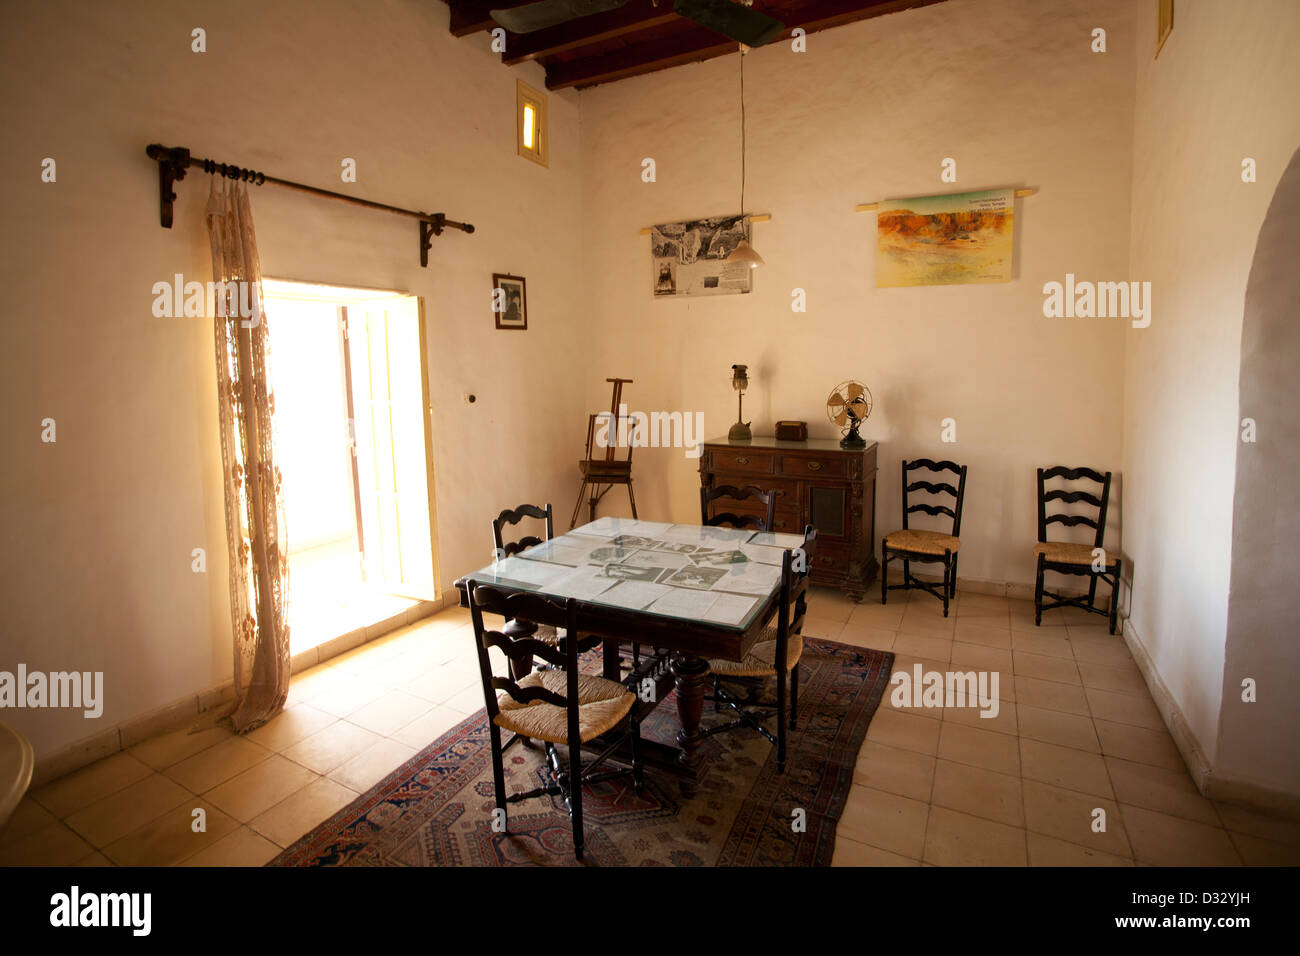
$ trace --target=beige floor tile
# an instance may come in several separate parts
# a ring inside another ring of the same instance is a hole
[[[0,832],[0,847],[60,822],[56,816],[38,803],[29,794],[21,800]]]
[[[314,707],[340,718],[347,716],[384,694],[384,688],[378,683],[367,678],[348,675],[346,679],[333,683],[320,693],[312,697],[309,702]]]
[[[214,843],[239,827],[237,822],[203,800],[196,798],[106,846],[102,852],[115,864],[121,866],[170,866]],[[203,820],[203,830],[195,831],[199,818]],[[196,818],[194,810],[204,810],[204,817]]]
[[[303,740],[284,751],[284,756],[318,774],[327,774],[383,738],[378,735],[345,721],[337,721]]]
[[[1213,826],[1220,826],[1220,816],[1211,802],[1200,795],[1185,769],[1176,771],[1108,756],[1105,761],[1118,802],[1182,817]]]
[[[253,820],[250,825],[252,829],[281,847],[287,847],[312,828],[321,824],[356,798],[357,793],[327,778],[321,778],[295,793]]]
[[[1266,814],[1246,807],[1216,801],[1214,805],[1224,826],[1230,830],[1243,833],[1271,841],[1287,843],[1296,846],[1300,846],[1300,821]]]
[[[1131,664],[1126,667],[1117,667],[1080,661],[1078,665],[1084,685],[1090,688],[1140,696],[1150,698],[1150,693],[1142,677],[1135,664]]]
[[[415,755],[417,751],[413,748],[392,739],[382,739],[330,773],[329,778],[357,792],[364,792]]]
[[[1100,753],[1101,749],[1092,720],[1085,716],[1044,709],[1020,703],[1017,708],[1021,736],[1093,753]]]
[[[232,737],[169,768],[164,774],[194,793],[203,793],[271,756],[272,752],[242,737]]]
[[[963,619],[959,618],[954,629],[954,641],[1003,649],[1009,649],[1012,645],[1012,633],[1008,626],[994,626],[984,619]]]
[[[478,672],[478,666],[475,662],[472,670],[468,671],[446,665],[432,669],[416,676],[404,686],[406,692],[434,703],[442,703],[470,687],[481,687],[481,678]]]
[[[1165,725],[1157,708],[1149,696],[1145,697],[1085,687],[1085,692],[1091,715],[1096,719],[1128,724],[1158,730],[1165,730]]]
[[[808,614],[824,620],[837,621],[842,623],[848,620],[853,610],[859,605],[841,592],[825,588],[813,588],[809,590],[808,603]]]
[[[1295,867],[1300,866],[1300,847],[1285,843],[1268,840],[1242,833],[1230,832],[1230,836],[1245,864],[1252,866],[1278,866]]]
[[[906,605],[894,598],[889,605],[883,605],[869,599],[850,613],[847,626],[864,626],[892,630],[897,630],[902,618]]]
[[[96,851],[76,861],[72,866],[80,868],[114,867],[116,865],[101,853]]]
[[[1007,684],[1011,683],[1010,679],[1013,672],[1012,653],[1006,649],[962,642],[955,642],[952,647],[950,660],[954,667],[987,671],[998,671],[1003,675]]]
[[[1014,682],[1017,702],[1044,709],[1053,710],[1084,716],[1089,716],[1088,700],[1082,686],[1054,681],[1048,681],[1026,676],[1016,676]]]
[[[1017,827],[1024,827],[1025,821],[1020,777],[939,759],[936,764],[932,801],[934,806],[943,807]]]
[[[920,866],[919,861],[907,858],[894,853],[837,835],[831,867],[853,867],[886,866],[913,867]]]
[[[441,706],[434,707],[390,736],[392,739],[418,750],[423,750],[466,718],[464,714]]]
[[[931,809],[927,827],[923,860],[937,865],[993,867],[1002,866],[1025,866],[1027,862],[1025,830],[936,806]]]
[[[246,739],[275,752],[280,752],[334,722],[337,718],[332,715],[305,704],[301,704],[287,708],[266,724],[246,735]]]
[[[207,792],[204,799],[239,822],[246,822],[268,809],[317,778],[317,774],[279,754],[275,754]]]
[[[160,774],[155,773],[70,815],[65,822],[96,848],[100,849],[179,806],[197,799],[190,792],[174,781]]]
[[[1016,675],[1043,680],[1074,684],[1081,684],[1077,668],[1073,659],[1013,651],[1013,670]]]
[[[1015,737],[944,720],[937,755],[944,760],[1018,776],[1020,772],[1020,760]]]
[[[998,700],[995,714],[991,706],[986,709],[979,706],[954,707],[945,707],[943,714],[943,721],[962,724],[982,730],[1014,735],[1018,732],[1017,705],[1010,701]]]
[[[899,626],[898,632],[920,636],[936,637],[951,640],[955,632],[956,617],[942,618],[941,606],[938,613],[933,613],[929,610],[918,610],[915,605],[910,605]]]
[[[1176,771],[1185,770],[1185,764],[1171,736],[1165,730],[1153,730],[1098,719],[1094,721],[1103,754]]]
[[[1070,629],[1070,638],[1069,642],[1074,658],[1080,662],[1115,667],[1126,668],[1134,665],[1130,652],[1122,637],[1115,635],[1107,635],[1103,627],[1100,635],[1090,634],[1080,634],[1074,629]]]
[[[94,848],[80,836],[62,823],[56,823],[0,846],[0,866],[7,867],[38,866],[65,866],[70,865],[92,853]]]
[[[950,611],[950,617],[955,616],[958,624],[964,623],[974,626],[986,627],[992,629],[1009,629],[1009,614],[1005,608],[1001,610],[979,606],[972,606],[962,601]]]
[[[851,622],[842,630],[837,640],[843,643],[855,646],[885,651],[892,650],[897,635],[896,631]]]
[[[1114,798],[1105,764],[1102,756],[1022,737],[1019,741],[1024,777],[1092,795],[1108,798]]]
[[[1041,625],[1036,624],[1032,604],[1027,613],[1013,606],[1010,614],[1010,627],[1013,632],[1040,633],[1055,634],[1062,637],[1067,637],[1066,622],[1060,615],[1059,610],[1043,612]]]
[[[933,782],[935,758],[927,754],[887,747],[867,739],[859,753],[854,773],[854,783],[921,801],[929,801]]]
[[[1024,780],[1024,806],[1027,829],[1113,856],[1132,858],[1132,852],[1116,802],[1031,780]],[[1097,814],[1097,810],[1104,811],[1104,817]],[[1093,829],[1104,825],[1104,830]]]
[[[907,713],[889,711],[882,707],[873,717],[868,728],[867,739],[882,745],[933,755],[937,752],[942,721]]]
[[[182,861],[180,865],[190,867],[262,867],[281,852],[281,848],[248,827],[241,827]]]
[[[448,699],[442,703],[443,707],[460,712],[466,715],[474,714],[485,709],[484,693],[480,683],[466,688]]]
[[[155,770],[164,770],[233,736],[229,730],[219,727],[191,733],[185,728],[144,741],[130,748],[127,753]]]
[[[927,816],[929,812],[929,804],[890,793],[856,785],[851,790],[845,809],[837,828],[837,835],[914,859],[920,859],[924,843]]]
[[[427,699],[398,691],[390,690],[376,700],[360,708],[347,717],[348,721],[383,736],[388,736],[407,724],[431,710],[432,706]]]
[[[1083,846],[1030,831],[1027,836],[1030,866],[1108,866],[1131,867],[1135,864],[1132,859],[1108,854]]]
[[[32,792],[30,796],[57,817],[61,818],[152,774],[152,768],[124,751],[105,758],[55,781]]]
[[[810,611],[804,622],[803,635],[830,640],[836,640],[839,634],[844,628],[846,621],[842,620],[834,620],[814,617]]]
[[[897,634],[892,650],[899,655],[924,659],[946,664],[953,645],[951,640],[939,637],[926,636],[910,633],[905,628]]]
[[[1153,811],[1121,804],[1121,812],[1137,861],[1164,866],[1235,866],[1241,864],[1241,860],[1226,830]]]
[[[1070,642],[1063,636],[1059,636],[1055,633],[1045,633],[1040,630],[1038,633],[1012,632],[1012,647],[1015,652],[1073,660],[1074,654]]]

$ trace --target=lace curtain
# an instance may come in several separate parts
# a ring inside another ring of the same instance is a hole
[[[236,700],[228,715],[237,733],[248,731],[266,722],[283,708],[289,686],[288,561],[280,471],[277,467],[273,431],[274,403],[269,374],[270,352],[267,323],[261,304],[261,272],[247,190],[243,184],[225,182],[213,176],[207,211],[214,281],[219,283],[214,312],[215,351],[230,578],[229,583],[234,642],[234,681]]]

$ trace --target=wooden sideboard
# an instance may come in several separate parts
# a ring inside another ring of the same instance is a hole
[[[819,537],[812,570],[813,583],[841,588],[858,602],[864,597],[879,568],[873,552],[877,444],[869,441],[865,449],[843,450],[837,440],[782,441],[769,437],[757,437],[743,443],[718,438],[704,443],[699,466],[702,487],[755,485],[776,492],[775,531],[800,534],[807,523],[817,528]],[[722,512],[763,515],[763,510],[755,501],[721,498],[712,503],[710,515]]]

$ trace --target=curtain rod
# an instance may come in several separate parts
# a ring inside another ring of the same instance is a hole
[[[441,235],[445,228],[458,229],[468,234],[476,231],[473,225],[448,219],[443,213],[431,214],[364,199],[268,175],[251,169],[192,156],[188,148],[163,146],[156,143],[147,146],[146,155],[158,162],[160,195],[160,223],[163,228],[171,228],[173,220],[174,183],[184,177],[188,168],[201,168],[204,172],[258,185],[269,183],[311,194],[414,218],[419,221],[419,251],[421,267],[426,267],[433,236]]]

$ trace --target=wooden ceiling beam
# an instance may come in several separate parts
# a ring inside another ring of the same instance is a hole
[[[508,36],[502,62],[512,65],[624,36],[682,19],[672,11],[672,0],[661,0],[656,7],[651,0],[633,0],[623,7],[527,34]]]
[[[700,61],[734,52],[739,49],[739,43],[702,27],[695,27],[680,34],[664,39],[632,45],[620,50],[602,55],[577,59],[567,63],[555,62],[546,67],[546,87],[552,90],[590,86],[688,63]]]
[[[738,50],[738,43],[702,27],[696,27],[663,39],[632,44],[622,49],[596,56],[576,58],[568,62],[553,62],[547,65],[547,88],[555,90],[573,87],[583,88],[729,54]],[[773,44],[789,39],[794,28],[801,28],[810,33],[857,21],[942,2],[944,0],[877,0],[871,3],[860,0],[820,0],[809,5],[807,13],[796,22],[789,22],[785,31]],[[628,39],[635,40],[635,32],[631,32]]]
[[[463,37],[500,26],[490,17],[490,10],[511,8],[522,5],[533,0],[446,0],[450,11],[449,30],[455,37]]]

